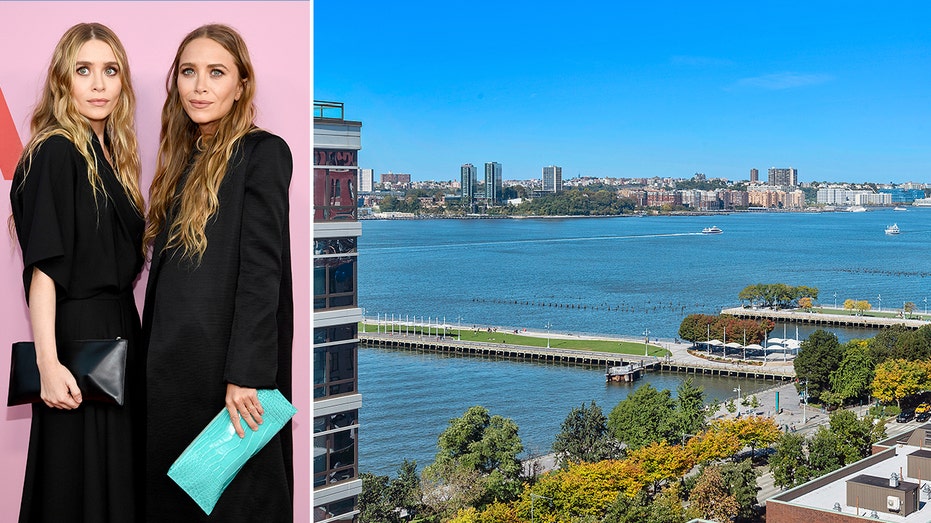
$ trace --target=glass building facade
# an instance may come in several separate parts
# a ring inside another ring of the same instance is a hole
[[[314,410],[313,433],[313,511],[314,523],[358,522],[358,500],[361,490],[358,466],[358,437],[361,402],[357,380],[358,324],[363,318],[357,299],[357,247],[362,228],[357,219],[358,183],[359,178],[358,153],[361,148],[361,122],[345,120],[343,103],[314,101],[314,205],[313,388]]]

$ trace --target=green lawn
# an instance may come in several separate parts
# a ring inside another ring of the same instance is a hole
[[[549,338],[549,346],[552,348],[582,350],[610,353],[634,355],[644,355],[644,343],[607,340]],[[503,343],[522,346],[547,347],[547,338],[522,335],[504,331],[492,332],[481,330],[461,329],[461,341],[469,341],[493,343]],[[667,350],[651,343],[648,347],[648,355],[661,357],[671,354]],[[426,329],[419,326],[408,327],[400,326],[400,333],[417,334],[426,333]],[[447,329],[447,336],[455,339],[459,332],[456,328]],[[374,332],[376,328],[372,323],[364,325],[365,331]],[[434,337],[436,329],[430,328],[430,335]],[[359,323],[359,332],[363,332],[363,324]]]
[[[812,312],[823,314],[830,314],[844,316],[858,316],[856,311],[850,310],[827,307],[813,307]],[[865,317],[890,318],[900,318],[900,311],[885,311],[881,312],[874,310],[866,311],[858,315]],[[907,319],[911,319],[928,321],[931,320],[931,315],[927,315],[921,314],[916,311],[910,315]],[[806,312],[802,309],[794,309],[798,312]]]

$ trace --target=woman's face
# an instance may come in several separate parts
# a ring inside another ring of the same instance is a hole
[[[240,98],[243,88],[234,58],[228,51],[215,41],[208,38],[198,38],[193,40],[182,50],[178,68],[177,86],[184,110],[191,119],[200,126],[202,134],[209,135],[214,133],[220,119],[229,113],[235,101]]]
[[[88,119],[94,132],[100,136],[103,132],[106,122],[118,102],[122,87],[119,66],[110,45],[100,40],[88,40],[79,48],[72,76],[72,100],[80,114]]]

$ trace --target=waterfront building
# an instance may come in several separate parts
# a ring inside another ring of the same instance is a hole
[[[925,197],[924,190],[922,189],[906,189],[902,187],[893,187],[891,188],[882,188],[878,189],[878,193],[887,193],[891,195],[892,201],[893,204],[904,203],[912,203],[917,199],[921,199]]]
[[[503,188],[502,181],[502,167],[500,163],[496,162],[487,162],[485,165],[485,198],[488,205],[494,205],[501,201]]]
[[[881,206],[892,205],[892,195],[888,193],[876,193],[868,191],[857,191],[854,197],[854,205],[869,206]]]
[[[787,168],[777,168],[773,167],[768,170],[768,185],[775,186],[798,186],[797,170],[791,167]]]
[[[358,449],[359,411],[362,401],[357,382],[358,324],[364,317],[357,301],[357,245],[362,225],[357,221],[356,182],[359,175],[358,153],[361,148],[361,122],[345,120],[343,103],[314,101],[314,232],[313,357],[313,435],[314,439],[313,498],[314,523],[353,522],[358,520],[358,499],[363,488],[358,469]]]
[[[411,174],[395,173],[390,172],[380,174],[380,184],[397,188],[400,187],[410,187],[411,183]]]
[[[373,191],[374,183],[374,178],[373,169],[360,169],[359,174],[360,172],[358,186],[360,193],[370,193]]]
[[[543,192],[557,193],[562,191],[562,168],[558,166],[549,166],[547,167],[543,167],[542,172]]]
[[[729,190],[718,190],[718,196],[722,203],[725,209],[738,208],[745,208],[749,206],[749,194],[747,191]]]
[[[867,190],[853,190],[843,187],[831,186],[826,188],[820,188],[817,193],[817,203],[829,205],[848,206],[866,206],[889,205],[893,205],[893,194],[889,192],[875,192]]]
[[[750,174],[749,181],[752,182],[758,182],[759,180],[759,170],[755,168],[751,168],[750,170]]]
[[[461,204],[463,205],[470,206],[475,197],[475,193],[478,185],[477,170],[475,166],[469,162],[461,166]]]
[[[920,497],[926,497],[924,486],[931,472],[931,451],[927,450],[927,438],[931,437],[931,425],[925,424],[912,430],[873,444],[871,456],[774,496],[766,500],[766,521],[776,523],[815,522],[840,523],[876,520],[910,522],[928,521],[931,516],[931,503],[920,502]]]
[[[645,205],[648,207],[661,207],[665,205],[676,207],[683,205],[683,191],[665,191],[647,190],[645,193]]]
[[[817,189],[816,201],[818,204],[833,205],[840,205],[845,206],[851,204],[848,200],[848,190],[846,187],[838,186],[829,186]]]
[[[804,192],[798,189],[791,191],[782,190],[781,188],[766,185],[764,186],[754,186],[748,188],[748,205],[756,207],[792,209],[796,209],[804,207],[805,203],[805,197]]]

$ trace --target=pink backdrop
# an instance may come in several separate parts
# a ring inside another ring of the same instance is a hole
[[[0,46],[4,56],[0,74],[0,171],[7,165],[3,160],[17,147],[8,130],[15,127],[21,144],[29,139],[28,123],[56,42],[67,28],[78,22],[102,22],[114,30],[127,48],[138,104],[137,125],[143,170],[143,188],[146,194],[153,174],[160,110],[164,100],[166,75],[177,46],[185,34],[199,25],[216,22],[231,25],[242,33],[250,49],[256,71],[258,124],[286,139],[294,156],[294,175],[291,187],[291,230],[294,267],[295,330],[294,355],[294,402],[299,411],[294,423],[295,449],[295,521],[310,521],[310,444],[311,412],[310,389],[310,267],[311,209],[310,194],[311,106],[310,3],[302,1],[282,2],[0,2]],[[19,252],[7,233],[0,231],[0,314],[3,318],[0,333],[0,392],[4,406],[9,374],[8,348],[14,340],[31,339],[21,283],[22,264]],[[12,521],[18,513],[28,436],[30,411],[28,407],[6,408],[0,420],[0,467],[5,477],[0,492],[0,521]],[[5,172],[0,180],[0,215],[3,225],[10,214],[9,195],[11,173]],[[136,287],[137,302],[141,305],[145,276]],[[4,121],[14,124],[4,131]]]

